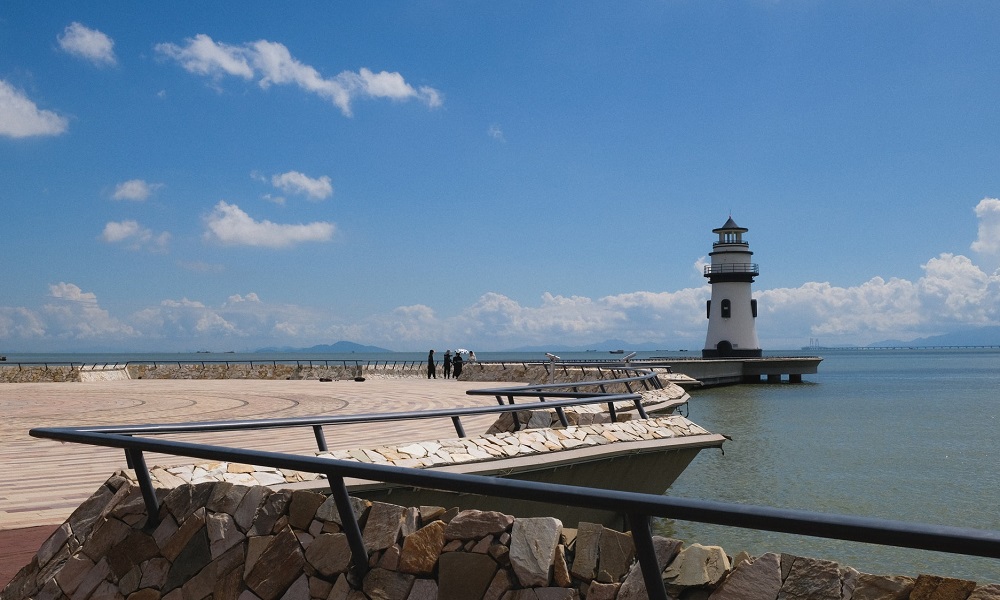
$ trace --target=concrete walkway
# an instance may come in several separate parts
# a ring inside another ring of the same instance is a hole
[[[68,444],[29,437],[28,430],[35,427],[110,424],[135,424],[389,412],[464,406],[487,406],[496,403],[491,397],[466,396],[466,389],[508,386],[498,382],[463,382],[440,379],[406,378],[323,382],[312,380],[141,380],[79,383],[0,383],[0,548],[14,548],[40,541],[117,470],[126,468],[123,451]],[[450,419],[324,428],[330,449],[452,437],[456,436]],[[317,450],[311,427],[261,432],[175,435],[169,439],[197,440],[214,444],[311,454]],[[34,549],[26,553],[0,554],[0,587],[4,586],[22,565],[30,561]],[[154,455],[147,457],[148,466],[184,464],[193,461],[180,457]],[[468,432],[484,431],[494,418],[462,419]]]

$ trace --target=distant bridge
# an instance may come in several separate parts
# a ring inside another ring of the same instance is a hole
[[[954,349],[1000,349],[1000,344],[995,345],[932,345],[910,346],[837,346],[833,347],[825,346],[808,346],[802,347],[802,350],[816,351],[825,350],[852,350],[856,351],[879,350],[931,350]]]

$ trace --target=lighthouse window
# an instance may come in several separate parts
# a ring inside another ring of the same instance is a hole
[[[710,318],[711,312],[711,300],[706,301],[706,318]]]
[[[723,299],[721,302],[721,314],[722,318],[730,318],[731,314],[731,303],[729,299]]]
[[[756,298],[751,300],[751,304],[752,314],[753,318],[757,318],[758,309],[757,308],[757,302]]]

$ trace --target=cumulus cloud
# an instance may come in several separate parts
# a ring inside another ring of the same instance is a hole
[[[0,338],[11,340],[17,339],[22,340],[43,338],[46,334],[46,325],[43,318],[36,311],[23,307],[6,307],[0,306]]]
[[[398,101],[417,100],[432,108],[440,106],[443,101],[440,92],[430,86],[413,87],[397,72],[375,72],[363,67],[358,72],[344,71],[335,76],[325,77],[313,67],[303,63],[292,56],[288,48],[280,43],[262,40],[237,46],[215,41],[206,34],[198,34],[193,38],[189,38],[181,45],[170,43],[156,44],[155,49],[161,56],[177,61],[186,71],[218,80],[225,76],[234,76],[246,80],[257,78],[257,83],[263,90],[273,85],[291,85],[309,93],[318,95],[338,107],[345,116],[352,116],[352,101],[359,97],[382,98]]]
[[[207,229],[204,235],[205,239],[226,245],[241,245],[274,248],[282,248],[305,242],[323,242],[331,240],[335,229],[333,223],[323,222],[316,222],[305,224],[278,224],[267,220],[256,221],[236,205],[220,201],[205,221]]]
[[[68,128],[68,120],[52,111],[41,109],[21,91],[15,88],[4,80],[0,80],[0,135],[15,138],[58,135],[64,133]]]
[[[309,177],[301,172],[290,171],[282,174],[272,176],[271,182],[274,187],[288,194],[295,194],[304,195],[311,199],[320,200],[330,197],[333,193],[333,188],[330,176],[322,176],[316,179]]]
[[[979,221],[978,234],[977,239],[970,245],[973,251],[983,254],[996,255],[1000,254],[1000,199],[994,198],[983,198],[974,209]]]
[[[166,252],[171,237],[168,232],[156,234],[151,230],[140,225],[137,221],[131,220],[116,222],[107,222],[101,235],[100,239],[107,243],[122,243],[132,250],[146,250],[159,253]]]
[[[413,304],[344,322],[331,308],[268,303],[255,292],[231,293],[220,306],[189,298],[166,300],[123,318],[114,318],[99,306],[96,295],[68,282],[50,286],[49,301],[41,308],[0,306],[0,336],[9,340],[92,340],[130,338],[145,340],[147,347],[161,347],[156,342],[201,340],[216,345],[237,339],[242,344],[306,346],[338,339],[358,340],[403,351],[460,345],[484,350],[548,344],[583,345],[614,338],[663,344],[663,348],[701,348],[707,328],[704,307],[711,294],[709,284],[672,291],[636,291],[597,298],[542,293],[536,302],[523,303],[496,290],[482,295],[463,309],[439,312],[427,304]],[[923,275],[915,280],[878,276],[850,286],[835,286],[827,282],[808,282],[794,288],[754,289],[759,309],[757,323],[758,336],[766,349],[798,348],[810,338],[820,338],[823,344],[867,344],[883,340],[905,341],[971,327],[1000,325],[1000,271],[986,271],[967,256],[943,252],[922,264]],[[289,226],[255,221],[234,205],[219,202],[206,235],[219,242],[276,247],[300,241],[321,241],[332,235],[332,225],[315,234],[310,225]],[[147,234],[136,222],[123,221],[106,226],[105,237],[109,243],[133,243]]]
[[[48,324],[45,329],[57,338],[79,340],[117,340],[138,335],[137,331],[131,326],[113,317],[105,310],[100,307],[95,292],[85,292],[76,284],[61,282],[50,285],[49,293],[52,300],[42,307],[43,318]]]
[[[155,50],[165,57],[173,59],[189,72],[197,74],[218,77],[229,75],[249,80],[253,78],[254,73],[246,57],[246,48],[228,45],[223,43],[217,43],[205,34],[198,34],[193,38],[189,38],[185,46],[181,46],[171,43],[156,44]]]
[[[149,183],[141,179],[133,179],[117,184],[113,193],[112,198],[118,200],[143,201],[147,199],[157,190],[164,186],[159,183]]]
[[[227,299],[227,304],[232,304],[244,302],[261,303],[260,299],[256,293],[251,292],[243,296],[236,294],[232,295]]]
[[[72,55],[83,58],[98,66],[114,66],[117,62],[113,49],[114,41],[107,35],[97,30],[91,29],[78,22],[74,22],[65,28],[62,34],[58,36],[59,47],[64,51]]]

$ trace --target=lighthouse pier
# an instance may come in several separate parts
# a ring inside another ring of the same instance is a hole
[[[816,374],[822,358],[817,356],[789,357],[770,356],[757,358],[655,358],[633,361],[632,364],[653,367],[669,367],[673,372],[682,374],[697,380],[703,387],[751,383],[803,383],[803,375]]]

